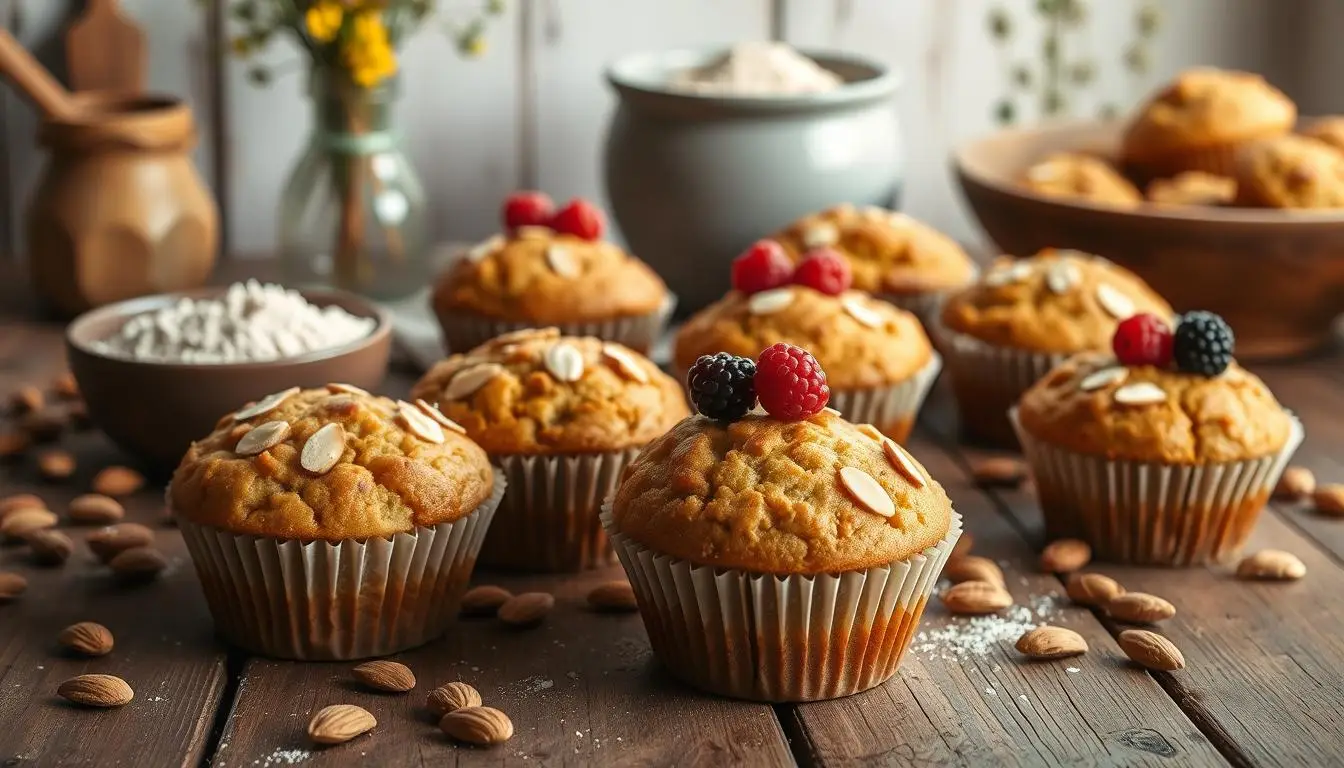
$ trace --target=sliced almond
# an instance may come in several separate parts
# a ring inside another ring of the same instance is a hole
[[[1127,296],[1109,284],[1101,283],[1096,287],[1096,297],[1098,302],[1107,313],[1118,320],[1125,320],[1132,316],[1135,312],[1134,302]]]
[[[453,376],[444,391],[444,398],[451,401],[461,399],[472,395],[504,370],[500,365],[493,363],[484,363],[460,371]]]
[[[1308,498],[1315,492],[1317,485],[1315,475],[1309,468],[1298,466],[1291,466],[1285,469],[1274,490],[1274,497],[1285,500],[1298,501]]]
[[[892,466],[896,469],[916,488],[921,488],[925,486],[925,479],[912,459],[902,447],[889,438],[882,436],[881,441],[884,453]]]
[[[578,265],[568,248],[559,244],[552,244],[547,247],[545,253],[547,263],[551,270],[561,277],[571,279],[579,276],[580,272]]]
[[[1144,405],[1161,403],[1167,400],[1167,393],[1160,387],[1153,383],[1141,381],[1124,385],[1115,391],[1113,398],[1116,403],[1127,405]]]
[[[1264,549],[1244,558],[1237,567],[1236,574],[1239,578],[1259,580],[1298,580],[1307,574],[1305,564],[1296,556],[1286,551],[1271,549]]]
[[[501,235],[495,235],[469,249],[464,256],[473,264],[479,263],[504,247],[506,241]]]
[[[839,240],[839,229],[834,225],[827,222],[819,222],[806,227],[802,234],[802,241],[805,248],[810,249],[835,245]]]
[[[1082,278],[1081,272],[1077,265],[1069,261],[1061,260],[1051,265],[1046,274],[1046,285],[1054,294],[1065,294],[1081,282]]]
[[[1013,598],[1002,586],[982,581],[964,581],[949,588],[940,596],[944,605],[951,613],[962,615],[984,615],[996,612],[1013,605]]]
[[[998,287],[1012,283],[1020,282],[1030,276],[1035,270],[1034,265],[1026,261],[1016,261],[1010,264],[998,266],[990,271],[984,278],[985,285],[992,287]]]
[[[546,368],[558,381],[567,382],[574,382],[582,378],[585,369],[585,365],[582,353],[572,344],[565,342],[558,342],[548,347],[543,356],[543,361]]]
[[[1130,623],[1152,623],[1169,619],[1175,616],[1177,610],[1171,603],[1157,596],[1140,592],[1126,592],[1111,599],[1105,606],[1108,614],[1118,620]]]
[[[842,299],[841,304],[846,313],[862,325],[871,328],[880,328],[885,324],[881,313],[869,307],[858,297],[850,296]]]
[[[369,392],[363,389],[350,384],[342,383],[329,383],[327,386],[328,391],[334,394],[347,394],[359,396],[371,396]]]
[[[125,681],[116,676],[103,674],[87,674],[74,677],[62,683],[57,690],[58,695],[74,703],[92,707],[107,708],[122,706],[130,702],[134,696],[133,690]]]
[[[871,475],[861,469],[846,466],[839,469],[839,477],[842,485],[855,501],[872,513],[889,518],[895,514],[895,505],[889,494]]]
[[[1173,671],[1185,668],[1185,661],[1182,653],[1170,640],[1154,632],[1138,629],[1122,630],[1117,639],[1119,646],[1130,659],[1147,668],[1162,671]]]
[[[477,616],[496,615],[500,607],[515,595],[508,590],[494,585],[481,585],[468,590],[462,597],[460,605],[460,613],[465,616]]]
[[[748,311],[754,315],[766,315],[775,313],[789,306],[794,301],[794,290],[788,286],[759,292],[751,295],[748,301]]]
[[[507,332],[498,336],[487,342],[487,346],[494,348],[500,348],[518,344],[529,341],[552,339],[561,337],[560,330],[554,326],[544,328],[528,328]]]
[[[1044,660],[1070,657],[1087,653],[1088,646],[1084,638],[1076,632],[1066,628],[1048,625],[1035,628],[1022,635],[1017,641],[1015,646],[1018,651],[1031,658]]]
[[[416,405],[403,401],[398,401],[398,418],[410,433],[427,442],[438,444],[443,443],[446,438],[442,427],[434,420],[427,415]]]
[[[308,438],[300,452],[300,464],[305,470],[318,474],[324,474],[338,463],[345,450],[345,431],[340,423],[330,423],[320,428]]]
[[[993,561],[988,558],[972,555],[952,556],[948,561],[941,576],[956,584],[968,581],[982,581],[1003,587],[1007,587],[1002,569]]]
[[[239,421],[248,420],[272,411],[301,390],[297,386],[267,396],[258,401],[235,412],[234,418]]]
[[[378,691],[393,693],[402,693],[412,690],[416,685],[415,675],[405,664],[388,660],[374,660],[357,665],[352,670],[353,676],[366,686]]]
[[[71,653],[89,657],[98,657],[106,655],[112,651],[114,646],[114,638],[110,630],[98,623],[85,621],[68,626],[60,632],[57,638],[57,643]]]
[[[477,706],[455,710],[444,715],[439,724],[440,729],[447,735],[456,740],[469,744],[481,746],[488,746],[502,743],[509,740],[514,735],[514,726],[506,714],[492,707]]]
[[[1125,593],[1126,589],[1115,580],[1105,575],[1094,573],[1075,573],[1070,575],[1066,582],[1066,592],[1070,599],[1076,603],[1083,605],[1097,607],[1104,607],[1117,596]]]
[[[1078,386],[1081,391],[1090,392],[1114,384],[1120,384],[1128,378],[1129,371],[1126,367],[1115,366],[1094,371],[1081,379]]]
[[[511,598],[501,605],[497,612],[497,617],[506,624],[516,627],[529,627],[539,624],[553,608],[555,603],[553,594],[538,592],[531,592],[517,595]]]
[[[427,416],[444,428],[463,434],[467,431],[456,422],[444,415],[438,407],[422,399],[418,398],[415,402],[416,407]]]
[[[613,580],[599,585],[592,589],[587,596],[588,603],[596,610],[607,612],[632,612],[638,610],[638,606],[632,585],[628,581],[622,580]]]
[[[291,430],[290,423],[283,421],[277,420],[264,423],[248,431],[240,438],[235,446],[235,453],[241,456],[250,456],[259,454],[279,444],[289,437]]]
[[[445,714],[461,709],[481,706],[482,698],[478,690],[465,682],[455,681],[443,685],[429,692],[426,697],[426,708],[437,717],[441,718]]]
[[[635,357],[634,353],[620,346],[610,343],[605,343],[602,348],[603,359],[610,361],[618,372],[626,378],[639,383],[648,383],[649,379],[648,373]]]
[[[369,712],[360,706],[345,704],[339,704],[325,707],[314,715],[308,726],[308,733],[311,740],[318,744],[327,745],[344,743],[375,728],[378,720]]]
[[[1092,555],[1091,547],[1086,542],[1076,539],[1061,539],[1049,543],[1041,553],[1039,564],[1042,571],[1049,573],[1068,573],[1082,569],[1090,562]]]

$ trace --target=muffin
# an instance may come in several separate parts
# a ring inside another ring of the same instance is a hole
[[[1197,171],[1188,171],[1167,179],[1158,179],[1149,184],[1147,191],[1147,199],[1155,204],[1167,206],[1223,206],[1233,202],[1237,194],[1237,183],[1235,179]]]
[[[439,637],[454,617],[504,486],[482,450],[436,410],[371,395],[350,385],[332,384],[325,388],[281,391],[222,418],[210,435],[191,445],[174,474],[166,498],[183,534],[220,633],[236,645],[267,656],[308,660],[386,656]]]
[[[1313,121],[1299,133],[1304,136],[1326,143],[1338,150],[1344,151],[1344,116],[1328,116]]]
[[[456,355],[437,364],[413,387],[412,398],[437,405],[446,416],[462,426],[501,469],[510,486],[479,556],[481,564],[534,571],[571,572],[615,562],[599,520],[600,506],[638,450],[687,415],[688,408],[677,383],[646,358],[621,345],[592,338],[562,337],[558,329],[550,328],[502,336],[464,355]]]
[[[1180,319],[1173,344],[1115,343],[1121,359],[1098,353],[1081,354],[1061,364],[1024,394],[1014,417],[1034,477],[1049,536],[1087,540],[1098,557],[1116,562],[1151,565],[1185,566],[1228,561],[1240,551],[1303,433],[1300,423],[1280,406],[1263,382],[1231,361],[1231,332],[1210,313],[1192,313]],[[1154,329],[1137,331],[1130,322],[1119,332],[1156,338],[1171,331],[1156,317],[1143,319]]]
[[[1286,134],[1293,128],[1296,118],[1296,107],[1290,99],[1256,74],[1207,68],[1196,68],[1184,72],[1141,107],[1126,129],[1122,142],[1122,164],[1134,173],[1145,178],[1173,176],[1184,171],[1203,171],[1224,176],[1234,175],[1236,151],[1249,143]]]
[[[469,350],[501,334],[523,329],[556,326],[568,335],[599,337],[645,353],[661,333],[676,302],[658,275],[646,264],[601,237],[604,226],[601,212],[590,204],[579,200],[552,214],[546,206],[534,217],[510,217],[518,198],[539,197],[549,207],[549,200],[533,192],[513,196],[506,204],[505,231],[469,249],[440,278],[432,294],[432,306],[442,328],[447,348],[454,353]]]
[[[961,429],[968,437],[996,446],[1014,446],[1017,441],[1006,414],[1024,390],[1067,357],[1078,352],[1109,349],[1117,323],[1138,312],[1150,312],[1165,318],[1172,315],[1171,307],[1136,275],[1102,258],[1076,251],[1047,249],[1026,260],[999,259],[977,284],[950,297],[933,329],[934,340],[945,357],[960,416]]]
[[[772,344],[784,342],[810,350],[828,374],[832,407],[851,420],[875,424],[885,434],[901,443],[907,438],[920,407],[942,364],[915,315],[852,289],[834,297],[804,285],[789,285],[748,295],[735,290],[690,318],[676,334],[673,356],[675,370],[684,374],[701,356],[723,351],[752,359]]]
[[[694,415],[651,443],[630,466],[602,518],[632,584],[655,656],[678,677],[701,689],[735,698],[780,702],[836,698],[871,688],[893,676],[915,632],[939,574],[961,532],[961,521],[942,488],[907,452],[870,425],[856,426],[828,409],[796,422],[753,413],[730,423]]]
[[[1024,187],[1044,196],[1074,199],[1100,204],[1127,207],[1136,205],[1143,199],[1138,189],[1107,162],[1099,158],[1081,153],[1065,152],[1053,154],[1032,165],[1025,171],[1021,182]]]
[[[847,204],[841,205],[801,218],[774,237],[796,262],[802,261],[811,250],[823,247],[833,248],[848,259],[853,273],[853,287],[875,295],[923,318],[931,317],[945,293],[964,286],[975,278],[976,268],[969,256],[954,240],[904,214],[870,206],[860,208]]]
[[[1245,149],[1238,160],[1238,201],[1240,205],[1295,209],[1324,209],[1344,206],[1344,153],[1329,144],[1304,136],[1288,135],[1255,144]]]

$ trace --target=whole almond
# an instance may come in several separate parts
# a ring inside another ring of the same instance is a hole
[[[1138,629],[1131,629],[1120,632],[1117,643],[1130,659],[1143,666],[1150,669],[1165,671],[1179,670],[1185,668],[1185,661],[1182,653],[1172,642],[1163,636],[1150,631]]]
[[[63,564],[73,552],[74,544],[68,536],[59,530],[49,529],[40,529],[29,534],[26,538],[31,558],[36,564],[52,566]]]
[[[498,608],[497,615],[499,619],[510,626],[521,627],[528,627],[541,623],[554,606],[555,600],[551,594],[539,592],[522,593],[511,598]]]
[[[66,417],[52,408],[26,414],[18,422],[19,429],[28,435],[31,441],[37,443],[48,443],[57,440],[67,425]]]
[[[127,580],[151,580],[167,567],[167,560],[163,554],[151,546],[139,546],[126,549],[118,553],[108,561],[109,568],[120,577]]]
[[[95,530],[86,536],[86,542],[91,550],[100,561],[108,562],[116,555],[126,549],[151,545],[154,540],[154,532],[146,526],[136,523],[121,523]]]
[[[45,405],[45,399],[42,392],[38,387],[31,385],[26,385],[13,392],[10,397],[10,403],[11,411],[16,414],[22,414],[40,410]]]
[[[1164,599],[1150,594],[1138,592],[1127,592],[1111,599],[1106,605],[1106,612],[1115,619],[1130,623],[1152,623],[1175,617],[1176,610],[1172,604]]]
[[[1093,573],[1071,573],[1066,582],[1066,593],[1073,602],[1083,605],[1097,607],[1104,607],[1115,597],[1125,593],[1125,588],[1112,578],[1101,574]]]
[[[1290,466],[1284,470],[1273,492],[1274,498],[1293,501],[1298,501],[1308,498],[1315,492],[1317,485],[1314,473],[1308,468],[1297,466]]]
[[[76,461],[73,455],[65,450],[54,449],[44,451],[38,455],[37,460],[39,472],[43,478],[53,481],[57,481],[66,479],[73,475],[76,469]]]
[[[1021,460],[1007,457],[995,457],[980,460],[973,463],[971,468],[972,476],[978,486],[985,487],[1017,487],[1026,479],[1026,466]]]
[[[317,712],[310,721],[308,728],[309,737],[314,742],[321,745],[330,745],[344,743],[375,728],[377,724],[375,717],[364,708],[349,704],[329,705]]]
[[[72,400],[81,398],[81,393],[77,381],[71,372],[67,371],[55,376],[50,387],[59,398]]]
[[[950,557],[956,557],[968,555],[971,551],[974,545],[974,538],[972,534],[964,530],[954,546]]]
[[[426,698],[426,706],[436,717],[440,718],[447,713],[461,709],[481,706],[482,700],[479,691],[467,683],[456,681],[441,686],[429,692]]]
[[[28,584],[27,579],[18,573],[0,571],[0,603],[12,601],[21,595],[26,591]]]
[[[94,492],[111,497],[123,497],[134,493],[142,488],[146,479],[138,472],[125,466],[111,466],[102,470],[93,478],[92,487]]]
[[[1305,564],[1295,555],[1281,550],[1265,549],[1244,558],[1237,567],[1236,574],[1239,578],[1257,580],[1298,580],[1307,574]]]
[[[121,706],[130,702],[134,696],[132,688],[121,678],[105,674],[85,674],[69,679],[60,685],[57,691],[58,695],[72,702],[86,706],[107,708]]]
[[[121,521],[125,515],[124,507],[113,498],[100,494],[86,494],[77,497],[70,502],[67,511],[67,515],[72,522],[85,525],[110,525]]]
[[[1002,587],[1006,586],[1005,577],[1000,567],[993,561],[987,558],[972,555],[949,558],[942,575],[954,583],[959,583],[969,581],[984,581]]]
[[[1040,566],[1042,571],[1050,573],[1066,573],[1079,570],[1086,566],[1090,561],[1092,556],[1091,547],[1085,542],[1075,539],[1061,539],[1052,542],[1045,547],[1040,556]]]
[[[491,707],[477,706],[460,709],[447,713],[441,718],[439,726],[442,731],[453,739],[466,743],[481,746],[495,745],[505,742],[513,736],[514,728],[510,719],[501,711]]]
[[[0,540],[10,543],[22,542],[33,533],[39,530],[54,527],[59,521],[56,515],[45,509],[33,508],[23,508],[11,512],[0,521]]]
[[[638,606],[632,586],[627,580],[612,580],[599,585],[592,589],[586,597],[590,605],[597,610],[607,612],[633,612],[638,610]]]
[[[1319,513],[1333,517],[1344,517],[1344,484],[1326,484],[1318,487],[1312,496],[1315,507]]]
[[[492,616],[497,615],[499,608],[514,596],[509,590],[493,585],[481,585],[468,590],[461,599],[460,612],[466,616]]]
[[[24,493],[7,496],[0,500],[0,521],[14,511],[31,508],[46,509],[46,504],[39,496]]]
[[[1075,631],[1065,628],[1053,626],[1043,626],[1029,631],[1021,636],[1016,643],[1016,649],[1029,657],[1036,659],[1056,659],[1084,654],[1089,649],[1085,639]]]
[[[378,691],[396,693],[402,693],[412,690],[416,684],[416,679],[410,668],[399,662],[384,660],[376,660],[363,663],[353,668],[352,673],[356,679],[368,687]]]
[[[26,452],[31,445],[31,440],[26,433],[14,431],[0,433],[0,460],[7,460],[16,458]]]
[[[942,602],[951,613],[963,615],[982,615],[996,612],[1013,605],[1013,598],[1003,587],[989,582],[981,581],[965,581],[949,588],[942,594]]]
[[[57,640],[60,646],[73,653],[84,656],[95,657],[103,656],[111,652],[114,646],[114,638],[111,632],[103,625],[93,622],[80,622],[67,627],[59,633]]]

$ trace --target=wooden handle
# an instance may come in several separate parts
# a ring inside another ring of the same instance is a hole
[[[0,74],[4,75],[34,103],[47,117],[63,117],[75,112],[75,108],[66,89],[6,30],[0,27]]]

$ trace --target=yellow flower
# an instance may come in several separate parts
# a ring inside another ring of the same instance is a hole
[[[487,41],[484,35],[480,34],[476,34],[463,39],[459,44],[460,51],[463,55],[473,58],[483,56],[487,49]]]
[[[231,48],[234,54],[238,56],[246,56],[250,53],[252,48],[250,39],[245,36],[240,36],[232,39],[230,43]]]
[[[342,42],[342,58],[354,82],[364,87],[371,87],[396,73],[398,66],[397,59],[388,39],[388,35],[380,14],[376,11],[361,11],[353,16],[348,33]]]
[[[344,14],[341,4],[332,0],[319,0],[305,12],[305,25],[309,35],[318,42],[325,43],[334,39],[340,30]]]

